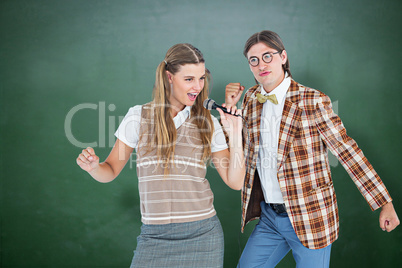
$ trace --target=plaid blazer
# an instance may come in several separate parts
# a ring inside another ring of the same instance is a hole
[[[333,111],[329,97],[317,90],[306,87],[292,80],[286,96],[280,127],[278,147],[277,170],[278,181],[291,223],[298,237],[304,246],[311,249],[319,249],[327,246],[337,239],[339,231],[339,220],[337,202],[330,171],[327,148],[335,155],[349,174],[359,190],[373,210],[377,209],[392,200],[383,183],[354,140],[348,136],[340,119]],[[263,105],[257,101],[256,94],[261,92],[261,88],[257,85],[247,91],[242,104],[243,116],[247,123],[248,132],[244,141],[244,149],[247,165],[246,177],[242,191],[242,232],[249,221],[259,218],[261,213],[260,202],[264,200],[260,181],[256,167],[259,149],[261,111]]]

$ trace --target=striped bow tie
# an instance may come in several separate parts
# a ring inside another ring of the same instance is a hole
[[[276,98],[275,94],[269,95],[265,95],[258,93],[255,95],[257,96],[257,100],[261,103],[265,103],[268,100],[272,102],[272,103],[276,105],[277,104],[278,104],[277,98]]]

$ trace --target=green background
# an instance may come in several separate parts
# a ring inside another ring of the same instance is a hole
[[[176,43],[190,42],[202,51],[214,78],[211,97],[220,103],[224,101],[224,86],[230,82],[240,82],[247,87],[253,86],[254,79],[242,54],[243,45],[251,34],[266,29],[279,33],[285,43],[294,80],[320,90],[330,96],[349,133],[357,142],[384,181],[394,199],[395,209],[402,215],[400,163],[402,120],[400,78],[402,67],[401,33],[402,19],[402,1],[388,1],[361,0],[221,1],[80,0],[0,0],[0,6],[1,176],[0,267],[129,267],[141,225],[135,163],[133,158],[114,182],[107,184],[98,183],[76,165],[75,160],[83,146],[92,145],[102,160],[107,156],[114,141],[113,132],[129,107],[150,101],[156,67],[163,59],[167,49]],[[341,165],[330,158],[340,209],[340,238],[333,244],[330,267],[402,267],[402,231],[401,226],[391,233],[382,232],[378,225],[379,211],[372,212]],[[255,223],[249,224],[244,234],[240,234],[240,193],[226,187],[214,169],[210,168],[207,175],[215,195],[215,206],[225,231],[225,267],[234,267]],[[293,257],[290,253],[277,267],[295,267]]]

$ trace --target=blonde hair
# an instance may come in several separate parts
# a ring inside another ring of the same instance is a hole
[[[156,146],[158,159],[163,161],[165,169],[165,175],[168,171],[168,162],[174,158],[174,154],[177,132],[173,120],[171,111],[172,107],[169,100],[171,90],[166,71],[168,71],[173,75],[178,72],[183,65],[190,64],[197,64],[205,62],[201,51],[190,44],[185,43],[183,44],[177,44],[171,47],[167,52],[164,60],[157,66],[155,83],[153,91],[153,100],[151,104],[153,108],[154,122],[152,125],[154,135],[147,140],[146,146],[152,151]],[[197,97],[195,102],[191,109],[191,116],[192,122],[199,128],[203,147],[203,154],[202,159],[205,163],[209,159],[211,152],[211,146],[212,134],[214,130],[210,112],[203,107],[203,101],[208,97],[210,74],[206,68],[204,87]]]

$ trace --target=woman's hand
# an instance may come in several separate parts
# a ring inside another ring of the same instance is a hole
[[[242,118],[241,116],[234,116],[237,115],[241,115],[241,109],[237,109],[234,105],[231,110],[231,114],[224,113],[221,109],[217,108],[217,109],[220,114],[220,118],[223,128],[228,135],[229,137],[229,147],[231,148],[235,146],[238,147],[242,147],[242,129],[243,125]]]
[[[76,160],[77,164],[85,171],[86,171],[96,180],[100,182],[105,183],[109,182],[115,179],[124,167],[129,159],[132,152],[133,152],[133,148],[129,147],[123,142],[117,139],[114,146],[111,151],[109,155],[105,161],[99,164],[99,157],[95,154],[94,149],[89,147],[83,150]]]
[[[88,172],[89,173],[95,169],[99,167],[99,158],[95,153],[93,148],[89,147],[85,149],[81,153],[76,160],[77,163],[83,170]]]

